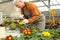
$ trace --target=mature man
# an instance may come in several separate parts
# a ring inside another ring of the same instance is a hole
[[[15,3],[16,7],[21,8],[21,14],[24,14],[20,16],[20,18],[24,18],[24,20],[22,20],[23,22],[29,24],[33,26],[33,25],[36,26],[40,26],[40,29],[43,30],[45,29],[45,16],[42,14],[41,13],[40,9],[39,11],[38,8],[36,5],[31,2],[28,2],[18,1],[16,2]]]

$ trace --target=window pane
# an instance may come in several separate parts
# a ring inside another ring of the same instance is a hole
[[[42,7],[46,10],[44,11],[48,11],[49,10],[48,7]]]
[[[56,0],[51,0],[50,2],[54,4],[51,5],[55,4],[58,4]]]
[[[48,8],[46,7],[39,7],[38,9],[42,11],[48,11]]]
[[[57,0],[58,4],[60,4],[60,0]]]
[[[57,7],[55,6],[51,6],[50,9],[57,9]]]
[[[44,6],[43,2],[34,2],[34,4],[36,4],[38,6]]]
[[[56,8],[59,9],[60,9],[60,5],[57,5]]]

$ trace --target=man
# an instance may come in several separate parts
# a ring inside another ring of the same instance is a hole
[[[23,2],[23,1],[18,1],[18,2],[15,2],[16,7],[21,8],[21,12],[23,15],[20,16],[20,18],[24,18],[23,22],[28,24],[30,24],[35,26],[40,26],[40,29],[43,30],[45,29],[45,16],[43,14],[41,14],[41,12],[38,10],[37,6],[34,4],[30,2]],[[41,25],[43,25],[41,26]],[[43,23],[42,22],[43,22]],[[41,23],[42,23],[42,24]]]

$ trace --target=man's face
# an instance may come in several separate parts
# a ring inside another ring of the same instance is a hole
[[[16,7],[21,8],[23,7],[23,2],[17,2],[15,3]]]

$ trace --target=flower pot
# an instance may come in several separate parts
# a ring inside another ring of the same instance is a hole
[[[15,30],[16,28],[16,24],[15,23],[11,23],[10,26],[10,27],[11,30]]]
[[[20,33],[23,33],[25,29],[23,27],[21,30],[20,28]]]

